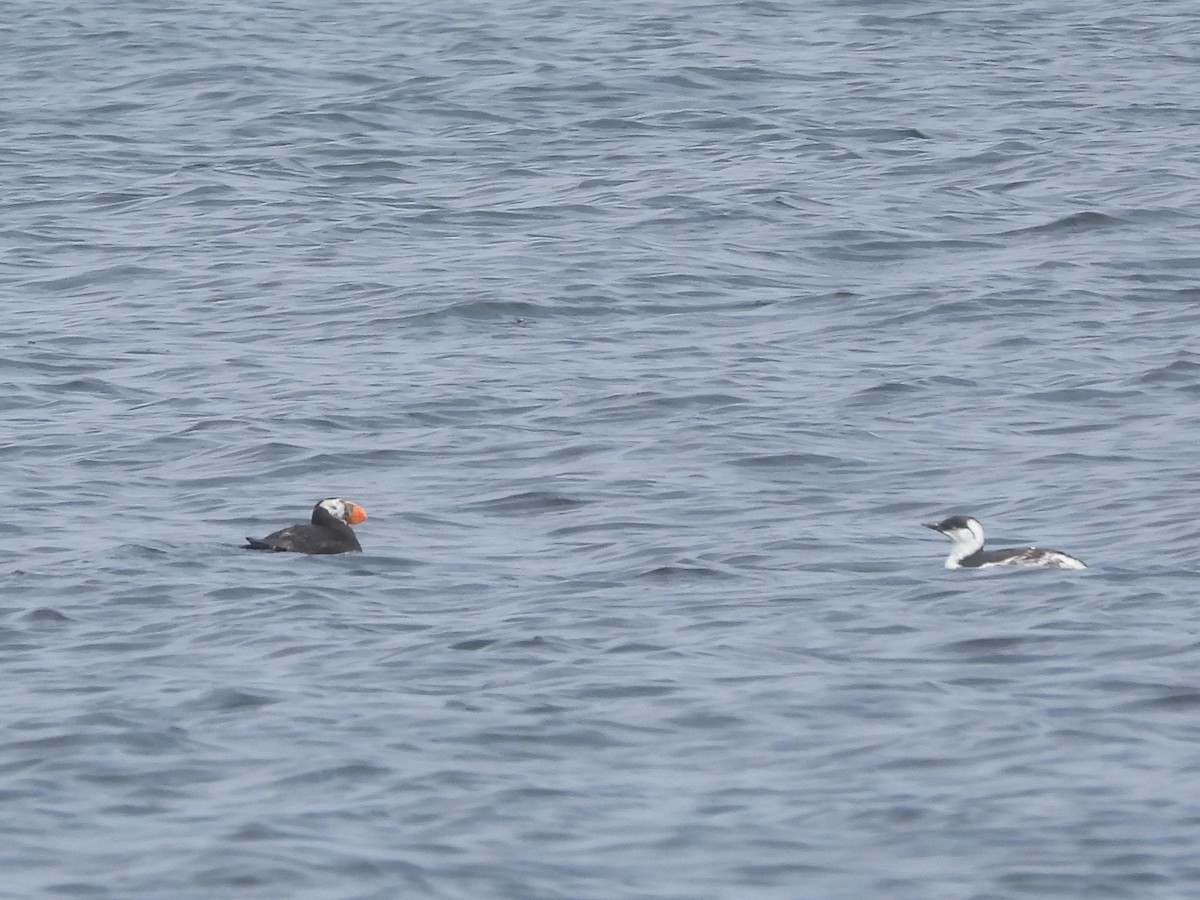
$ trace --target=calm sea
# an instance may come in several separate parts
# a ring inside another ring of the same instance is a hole
[[[0,526],[0,896],[16,898],[281,898],[367,900],[1008,900],[1012,898],[1181,898],[1200,894],[1200,466],[1200,39],[1192,0],[991,2],[464,2],[17,2],[0,12],[0,466],[5,488]],[[1037,542],[1082,556],[1088,572],[945,572],[946,540],[920,526],[956,512],[978,516],[996,547]],[[238,543],[298,520],[330,495],[365,506],[361,556],[243,553]]]

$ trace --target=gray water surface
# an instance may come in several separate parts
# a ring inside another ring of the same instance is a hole
[[[544,900],[1179,898],[1200,894],[1200,668],[1198,410],[1200,395],[1200,107],[1193,3],[881,3],[563,4],[225,2],[180,9],[153,3],[12,4],[0,34],[1,421],[0,654],[1,895],[24,898],[426,898]],[[995,547],[1040,542],[1085,558],[1088,572],[944,572],[946,541],[919,526],[957,511],[981,518]],[[243,553],[237,544],[306,516],[327,495],[363,504],[362,556]]]

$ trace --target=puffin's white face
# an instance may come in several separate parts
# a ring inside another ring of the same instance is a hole
[[[367,519],[367,515],[362,507],[350,501],[339,498],[329,498],[320,502],[318,506],[328,512],[337,519],[352,525],[359,524]]]
[[[347,504],[345,500],[338,498],[332,498],[321,501],[318,505],[322,508],[341,521],[346,521],[348,517],[347,510]]]

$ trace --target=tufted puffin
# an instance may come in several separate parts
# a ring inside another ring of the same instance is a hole
[[[299,523],[275,532],[261,539],[248,537],[243,549],[290,551],[311,554],[333,554],[363,550],[350,526],[362,523],[368,518],[364,509],[353,502],[338,498],[329,498],[321,501],[314,507],[310,524]]]

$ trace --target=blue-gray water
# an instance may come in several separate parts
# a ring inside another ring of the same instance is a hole
[[[1175,898],[1200,894],[1200,525],[1200,349],[1200,111],[1195,3],[1027,0],[947,7],[939,2],[547,3],[224,2],[186,5],[10,3],[0,35],[2,474],[0,653],[0,895],[25,898],[510,898],[516,900]],[[979,516],[996,546],[1035,540],[1082,556],[1088,572],[945,572],[946,541],[919,525],[958,511]],[[314,501],[334,494],[365,506],[361,557],[244,553],[237,543],[306,517]]]

